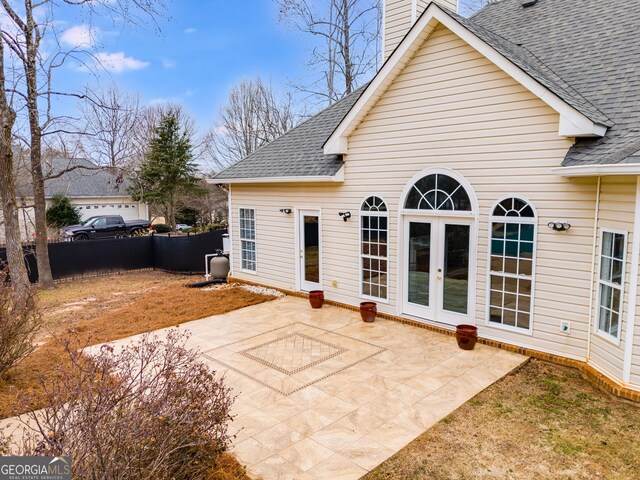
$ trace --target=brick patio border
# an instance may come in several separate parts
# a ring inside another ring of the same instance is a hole
[[[585,362],[514,345],[507,343],[479,337],[478,341],[482,344],[546,361],[557,364],[574,368],[580,371],[582,375],[602,390],[619,398],[640,403],[640,391],[631,389],[616,382]],[[456,331],[386,313],[378,312],[378,317],[451,336],[455,336]],[[260,283],[229,277],[228,282],[233,283],[239,283],[270,288],[294,297],[308,298],[308,294],[270,286]],[[342,308],[354,311],[359,311],[359,307],[331,300],[325,299],[325,303]]]

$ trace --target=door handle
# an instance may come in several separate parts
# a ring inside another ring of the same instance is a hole
[[[438,275],[437,278],[438,280],[442,280],[442,275]]]

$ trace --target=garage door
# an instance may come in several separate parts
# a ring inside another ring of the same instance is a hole
[[[92,216],[113,215],[121,215],[125,221],[135,220],[141,218],[138,209],[138,205],[134,203],[115,204],[105,203],[106,204],[98,203],[89,204],[83,203],[74,203],[80,210],[81,217],[83,220]]]

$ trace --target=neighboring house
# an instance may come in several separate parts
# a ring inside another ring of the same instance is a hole
[[[324,290],[326,298],[356,307],[362,300],[375,300],[381,313],[450,328],[460,323],[478,325],[480,337],[586,362],[621,385],[640,391],[639,250],[640,246],[640,11],[625,0],[500,0],[467,20],[454,13],[456,1],[387,0],[385,4],[384,65],[369,84],[210,180],[229,184],[233,277],[295,291]]]
[[[81,159],[54,158],[46,165],[45,174],[54,178],[45,181],[45,193],[48,207],[54,194],[63,194],[69,197],[73,205],[78,208],[82,219],[100,215],[121,215],[125,220],[142,219],[149,219],[149,211],[146,203],[134,201],[127,191],[129,182],[120,178],[117,174],[107,169],[100,169],[89,160]],[[19,211],[21,236],[24,241],[32,241],[35,231],[35,223],[32,206],[33,202],[32,185],[29,171],[25,163],[21,161],[18,171],[17,191],[18,203],[21,207]],[[0,243],[4,243],[4,224],[0,228]],[[0,222],[3,215],[0,211]]]

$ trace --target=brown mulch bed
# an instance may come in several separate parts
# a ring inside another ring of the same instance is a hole
[[[640,405],[621,401],[599,390],[576,370],[532,359],[521,368],[482,392],[361,479],[364,480],[392,480],[521,479],[608,479],[616,480],[640,478]]]
[[[224,285],[211,290],[191,289],[184,287],[181,283],[164,286],[157,286],[126,300],[123,307],[112,304],[109,309],[97,309],[101,314],[85,320],[72,322],[70,328],[63,328],[66,323],[57,318],[54,327],[50,329],[52,335],[44,340],[42,345],[8,374],[5,379],[0,379],[0,418],[21,414],[19,397],[21,393],[38,394],[42,380],[55,373],[52,367],[70,361],[62,343],[67,339],[72,340],[74,345],[83,346],[94,345],[127,337],[133,335],[173,326],[214,315],[226,313],[237,309],[271,300],[275,297],[257,294],[237,286]],[[51,302],[46,308],[59,312],[60,302]],[[66,302],[67,298],[64,287],[63,292],[58,294]],[[92,305],[84,307],[90,309]]]

